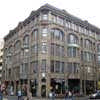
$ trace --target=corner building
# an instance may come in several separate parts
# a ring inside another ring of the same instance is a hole
[[[100,32],[100,29],[92,25],[86,21],[84,21],[70,14],[64,10],[59,9],[52,6],[48,4],[46,4],[38,9],[37,11],[32,11],[29,17],[22,22],[20,22],[16,28],[10,31],[8,35],[4,38],[5,42],[4,49],[4,56],[3,79],[7,87],[8,85],[13,86],[13,87],[15,94],[17,90],[26,86],[31,91],[33,96],[44,97],[48,96],[50,91],[55,91],[57,97],[58,96],[64,96],[65,91],[68,90],[74,91],[76,93],[82,93],[87,94],[93,91],[97,88],[98,77],[98,66],[100,66],[96,63],[99,62],[99,57],[97,57],[97,40],[98,42],[97,36]],[[100,51],[99,47],[98,50]]]

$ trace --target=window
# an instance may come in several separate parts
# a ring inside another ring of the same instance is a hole
[[[64,57],[65,53],[64,55],[65,52],[64,51],[64,46],[61,46],[57,44],[51,43],[51,55],[53,56],[57,56]]]
[[[100,64],[100,55],[97,56],[98,64]]]
[[[68,72],[73,73],[78,73],[79,71],[79,63],[76,63],[68,62],[67,66]]]
[[[55,23],[57,22],[57,16],[53,15],[51,17],[51,22],[52,20],[54,24]]]
[[[68,43],[73,44],[78,44],[78,40],[77,36],[73,34],[69,34],[68,37]]]
[[[53,43],[51,43],[51,55],[54,56],[54,48],[55,44]]]
[[[61,25],[63,25],[64,24],[64,20],[62,18],[58,17],[57,18],[57,23]]]
[[[34,54],[37,54],[38,52],[38,44],[34,44],[31,48],[31,52]]]
[[[78,48],[74,47],[68,47],[68,53],[67,53],[69,57],[74,57],[78,56],[78,52],[79,54],[78,50],[79,52]]]
[[[89,62],[93,60],[93,54],[89,52],[85,51],[84,54],[84,61],[85,61]]]
[[[64,72],[65,63],[63,62],[57,61],[53,61],[52,59],[51,64],[51,72],[62,73]]]
[[[55,63],[55,72],[59,73],[60,71],[60,63],[61,62],[57,61]]]
[[[47,28],[43,28],[42,31],[42,36],[45,37],[46,37],[48,33],[48,29]]]
[[[54,72],[54,61],[51,61],[51,67],[50,68],[51,72]]]
[[[64,72],[65,63],[64,62],[60,62],[60,72],[64,73],[62,72]]]
[[[65,53],[64,46],[60,46],[60,54],[63,58],[65,55]]]
[[[51,39],[55,39],[63,41],[64,39],[64,34],[61,30],[57,29],[51,29]]]
[[[47,44],[46,43],[42,43],[42,47],[41,50],[42,48],[42,53],[47,53]]]
[[[38,61],[35,61],[31,62],[31,68],[33,69],[33,73],[37,73],[38,71]]]
[[[24,36],[23,40],[23,44],[24,48],[29,48],[29,36],[27,35],[25,36]]]
[[[100,44],[98,44],[97,47],[97,52],[100,52]]]
[[[73,73],[78,73],[79,71],[79,64],[77,63],[73,63]]]
[[[8,70],[9,75],[9,79],[11,76],[11,69]]]
[[[34,41],[38,40],[38,30],[36,28],[32,33],[32,42],[34,39]]]
[[[67,65],[68,72],[70,72],[71,74],[72,70],[72,63],[68,62]]]
[[[92,42],[91,41],[86,39],[85,42],[85,48],[90,49],[92,48]]]
[[[22,65],[21,63],[20,70],[20,74],[23,75],[24,78],[24,75],[28,74],[28,63],[23,63]]]
[[[84,60],[83,57],[83,51],[81,51],[81,60],[83,61]]]
[[[58,45],[56,45],[56,56],[60,56],[60,46]]]
[[[43,59],[42,61],[41,70],[42,72],[46,72],[46,59]]]
[[[15,50],[16,51],[20,49],[21,47],[21,42],[18,40],[15,44],[14,46]]]
[[[48,20],[48,14],[43,14],[42,16],[42,20]]]

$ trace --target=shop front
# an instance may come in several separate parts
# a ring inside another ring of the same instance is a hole
[[[33,97],[36,97],[37,95],[37,90],[38,84],[36,79],[32,80],[30,80],[30,90],[32,94]]]
[[[51,90],[51,91],[55,92],[56,96],[64,96],[65,94],[65,89],[66,91],[65,84],[65,80],[63,79],[52,78],[50,82]]]
[[[68,79],[68,90],[73,92],[76,93],[80,93],[80,80],[78,79]]]

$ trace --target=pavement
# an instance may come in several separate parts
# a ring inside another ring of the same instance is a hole
[[[17,96],[7,96],[9,97],[4,97],[3,100],[18,100]],[[88,100],[88,97],[75,97],[74,100]],[[33,98],[33,100],[53,100],[48,98],[42,99],[44,98]],[[53,99],[56,100],[66,100],[63,98],[59,98],[57,99]],[[71,99],[66,99],[69,100],[73,100]],[[25,100],[25,99],[24,98],[24,100]]]

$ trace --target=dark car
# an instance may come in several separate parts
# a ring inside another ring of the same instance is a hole
[[[96,92],[90,95],[89,99],[100,99],[100,90],[97,90]]]

